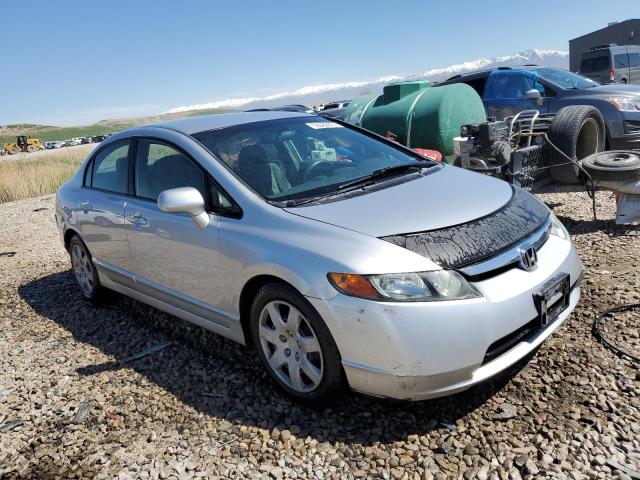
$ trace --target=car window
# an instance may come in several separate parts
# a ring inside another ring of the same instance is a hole
[[[551,83],[567,89],[593,88],[599,85],[599,83],[587,78],[559,68],[549,67],[540,67],[535,69],[541,78]]]
[[[632,67],[636,67],[640,66],[640,53],[629,53],[629,66]]]
[[[521,74],[517,72],[507,71],[509,72],[493,72],[489,77],[485,91],[484,98],[488,100],[499,99],[522,99],[527,91],[536,87],[535,75]]]
[[[109,146],[98,153],[93,161],[93,169],[91,185],[92,187],[116,193],[128,194],[128,160],[129,142],[123,144],[121,143]]]
[[[484,91],[486,83],[486,77],[480,77],[475,79],[467,80],[463,83],[465,83],[473,88],[478,94],[481,98],[484,94]]]
[[[260,195],[269,200],[282,201],[307,198],[314,195],[322,195],[339,191],[339,186],[352,180],[362,178],[381,168],[414,163],[423,158],[414,156],[345,126],[322,117],[306,116],[257,122],[197,133],[193,135],[230,168],[247,184]],[[425,168],[434,165],[425,161]]]
[[[622,54],[616,54],[614,57],[615,68],[617,69],[628,68],[629,64],[628,57],[626,53]]]
[[[207,198],[205,173],[185,155],[173,147],[153,140],[138,140],[136,149],[135,170],[135,194],[140,197],[156,201],[162,191],[174,188],[190,186],[199,190],[205,199]]]
[[[580,71],[583,73],[587,73],[598,72],[609,70],[610,66],[610,60],[608,56],[599,56],[601,57],[590,58],[582,60]]]

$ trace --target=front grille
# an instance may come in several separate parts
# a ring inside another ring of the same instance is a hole
[[[486,351],[482,364],[483,365],[494,360],[521,342],[535,335],[542,330],[547,328],[558,319],[557,315],[542,328],[540,318],[537,317],[514,331],[492,343]],[[560,302],[562,301],[562,297],[547,308],[551,309]],[[582,275],[574,284],[571,290],[580,284]],[[561,310],[558,314],[559,316],[562,312]]]
[[[483,365],[490,362],[509,350],[522,341],[534,335],[538,331],[540,330],[540,320],[536,317],[535,319],[522,326],[518,329],[501,338],[490,345],[485,354],[482,364]]]
[[[626,120],[624,122],[624,127],[625,133],[630,134],[640,134],[640,121]]]

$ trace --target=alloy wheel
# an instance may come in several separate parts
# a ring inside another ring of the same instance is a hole
[[[89,296],[93,294],[94,286],[93,266],[87,253],[79,244],[74,244],[72,248],[71,257],[74,274],[79,285],[84,294]]]
[[[261,312],[259,320],[258,331],[262,350],[271,369],[284,384],[298,393],[307,393],[316,389],[322,381],[324,368],[322,350],[316,334],[307,318],[294,306],[286,301],[274,300],[266,304]]]

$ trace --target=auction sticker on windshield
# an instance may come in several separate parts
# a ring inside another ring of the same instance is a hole
[[[311,122],[305,124],[311,128],[316,129],[338,128],[343,128],[343,126],[337,123],[329,122]]]

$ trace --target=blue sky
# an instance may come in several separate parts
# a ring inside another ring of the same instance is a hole
[[[122,118],[157,113],[179,105],[208,102],[233,97],[266,95],[307,85],[370,79],[389,74],[411,74],[480,57],[506,55],[531,48],[568,50],[568,39],[605,26],[607,22],[640,16],[639,0],[554,0],[538,0],[527,4],[510,0],[474,1],[352,0],[205,1],[127,0],[101,1],[3,0],[1,11],[5,20],[0,28],[0,53],[4,63],[0,79],[0,124],[29,122],[59,125],[85,124],[106,118]]]

